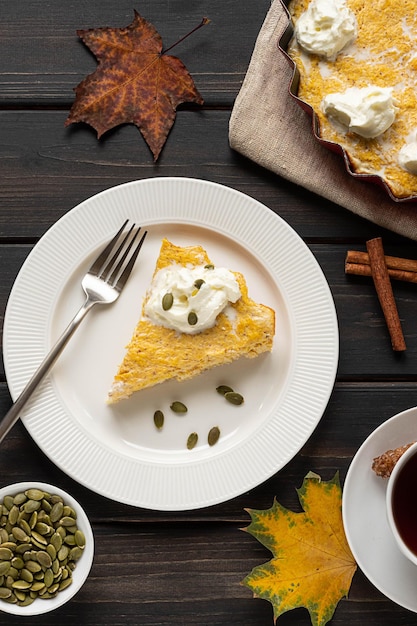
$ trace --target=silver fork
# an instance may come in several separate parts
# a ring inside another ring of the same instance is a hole
[[[134,248],[140,228],[135,229],[135,223],[123,234],[128,223],[127,219],[120,229],[95,260],[83,278],[81,284],[86,296],[84,303],[74,317],[40,365],[8,412],[0,423],[0,443],[18,419],[24,407],[55,362],[89,310],[96,304],[111,304],[118,298],[130,275],[147,233],[146,230]]]

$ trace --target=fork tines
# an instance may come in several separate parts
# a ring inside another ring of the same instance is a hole
[[[93,274],[119,290],[121,290],[130,274],[147,233],[146,230],[134,249],[133,247],[141,230],[141,226],[135,229],[135,222],[131,225],[126,233],[124,232],[129,220],[126,220],[122,226],[113,238],[107,245],[91,267],[89,273]],[[124,234],[120,240],[122,233]]]

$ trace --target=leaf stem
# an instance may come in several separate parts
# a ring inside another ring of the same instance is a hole
[[[163,49],[160,54],[161,56],[165,54],[173,48],[183,41],[192,34],[199,29],[210,22],[210,19],[206,17],[203,17],[201,22],[188,33],[179,39],[178,41],[167,48]]]

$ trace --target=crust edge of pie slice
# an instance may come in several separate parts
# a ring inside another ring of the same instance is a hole
[[[181,333],[154,323],[144,317],[143,312],[147,297],[146,295],[142,308],[142,314],[135,328],[108,394],[107,403],[114,404],[143,389],[174,379],[181,381],[194,377],[213,367],[230,363],[242,357],[254,358],[261,354],[272,350],[275,327],[275,313],[272,308],[254,301],[249,297],[245,278],[241,273],[232,271],[240,287],[241,296],[237,302],[228,305],[234,309],[234,315],[219,314],[213,327],[196,334]],[[192,266],[212,264],[203,246],[177,246],[163,238],[155,268],[154,275],[162,268],[177,264],[184,266]]]

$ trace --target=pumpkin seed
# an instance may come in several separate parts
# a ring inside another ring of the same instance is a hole
[[[32,583],[34,578],[33,575],[28,569],[24,568],[23,568],[20,573],[21,579],[26,581]]]
[[[215,445],[219,439],[220,435],[220,431],[218,427],[216,426],[212,428],[211,428],[208,434],[208,444],[211,446]]]
[[[204,269],[210,269],[210,270],[214,269],[214,265],[212,264],[206,264],[204,267]]]
[[[200,290],[202,286],[205,282],[203,279],[197,279],[194,283],[195,288],[198,290]]]
[[[193,311],[191,311],[188,315],[188,316],[187,320],[189,325],[192,326],[196,325],[198,321],[198,317],[196,313]]]
[[[73,581],[72,577],[69,577],[64,580],[60,582],[59,586],[59,590],[61,591],[65,589],[71,585]]]
[[[61,518],[60,523],[61,525],[65,527],[69,527],[73,526],[74,522],[74,518],[69,516],[65,516]]]
[[[10,597],[12,592],[11,591],[9,588],[5,587],[0,587],[0,597],[1,599],[5,599]]]
[[[3,500],[3,505],[10,511],[14,504],[14,500],[12,496],[8,495],[6,495]]]
[[[19,508],[15,505],[13,505],[10,510],[8,516],[8,521],[13,525],[15,525],[18,519],[19,512]]]
[[[56,522],[62,517],[63,513],[63,508],[64,506],[62,502],[58,502],[53,505],[51,510],[50,515],[51,522],[55,523]]]
[[[25,590],[30,588],[31,587],[31,583],[21,579],[20,579],[13,582],[12,587],[14,589],[21,590]]]
[[[225,399],[229,402],[235,405],[241,405],[244,401],[244,399],[242,395],[236,392],[231,391],[233,392],[226,392],[224,395]]]
[[[40,564],[37,562],[32,560],[28,560],[25,564],[25,568],[30,571],[30,572],[35,573],[39,572],[42,568]]]
[[[37,559],[41,566],[48,568],[52,566],[52,560],[50,556],[46,551],[41,550],[37,552]]]
[[[39,501],[43,499],[45,495],[45,492],[36,488],[31,488],[26,491],[25,494],[28,498],[28,499],[32,500]]]
[[[82,548],[84,548],[86,543],[86,541],[84,533],[80,530],[78,529],[75,533],[75,537],[76,545]]]
[[[27,498],[27,497],[22,491],[14,496],[13,501],[17,506],[19,506],[25,502],[26,502]]]
[[[162,411],[160,410],[156,410],[154,414],[154,423],[156,427],[156,428],[160,429],[163,427],[164,421],[164,415]]]
[[[11,548],[4,547],[0,547],[0,560],[11,560],[13,557],[13,552],[9,549]]]
[[[234,391],[233,390],[230,386],[226,385],[221,385],[217,387],[216,386],[216,391],[220,394],[224,396],[225,396],[226,393],[230,393]]]
[[[188,410],[185,404],[179,401],[174,401],[170,406],[171,410],[176,413],[186,413]]]
[[[195,431],[188,436],[187,443],[187,447],[189,450],[193,449],[196,445],[198,441],[198,435]]]
[[[0,562],[0,576],[3,576],[7,574],[10,569],[11,565],[10,561],[4,561]]]
[[[162,299],[162,307],[164,311],[170,310],[173,305],[174,298],[172,293],[169,292],[165,294],[164,295]]]
[[[35,511],[39,509],[41,505],[40,502],[41,501],[30,499],[23,505],[23,509],[25,513],[27,513],[31,514]]]

